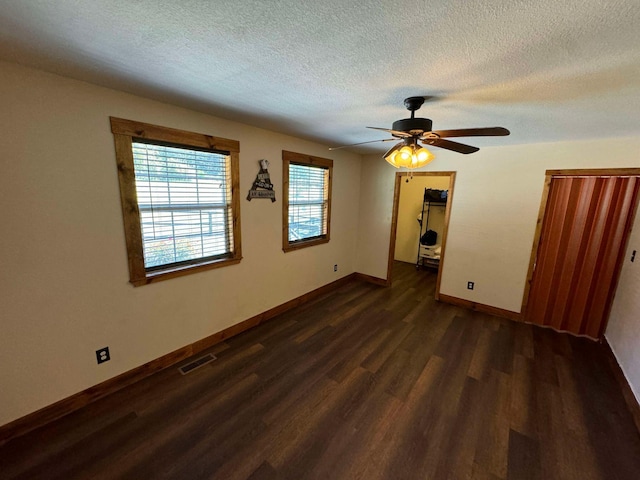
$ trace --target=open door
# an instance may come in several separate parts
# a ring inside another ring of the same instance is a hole
[[[525,292],[524,309],[526,321],[598,340],[603,335],[613,299],[625,250],[637,203],[640,180],[639,175],[605,175],[596,171],[591,174],[581,171],[579,175],[547,173],[549,189],[546,204],[544,198],[541,210],[543,220],[539,236],[534,243],[534,249],[530,271],[530,292]]]
[[[418,178],[422,179],[426,177],[443,177],[447,179],[448,200],[444,206],[444,215],[441,239],[437,240],[440,243],[441,249],[439,265],[436,284],[435,298],[439,300],[441,277],[445,259],[446,243],[451,207],[453,196],[456,172],[450,171],[439,171],[417,172],[403,171],[401,172],[396,172],[394,194],[394,198],[390,236],[386,285],[391,285],[392,268],[396,252],[396,246],[400,200],[400,195],[403,183],[405,184]],[[411,262],[415,261],[418,246],[416,240],[411,247]],[[418,226],[417,221],[417,215],[410,220],[417,230]],[[419,190],[420,199],[422,199],[424,187]]]

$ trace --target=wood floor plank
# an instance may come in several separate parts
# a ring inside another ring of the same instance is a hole
[[[491,367],[507,374],[512,374],[514,351],[514,340],[515,330],[511,325],[507,324],[506,320],[492,337],[494,341],[491,350]]]
[[[484,406],[485,402],[480,400],[482,396],[482,383],[468,376],[464,379],[464,386],[460,394],[460,398],[452,421],[449,435],[443,449],[448,454],[440,456],[432,478],[469,478],[473,471],[477,441],[481,432],[481,426],[479,412]]]
[[[332,368],[328,371],[327,375],[339,382],[340,382],[354,370],[359,367],[364,360],[371,355],[374,350],[379,350],[382,344],[386,342],[392,331],[386,328],[379,328],[373,330],[365,339],[360,348],[356,348],[351,354],[346,356],[342,359]]]
[[[408,335],[413,331],[414,325],[402,323],[394,327],[386,342],[380,345],[365,358],[361,365],[365,368],[374,373],[378,371],[391,355]]]
[[[507,480],[543,480],[540,462],[540,446],[538,442],[514,430],[510,430],[509,436],[508,461],[508,471]]]
[[[518,432],[531,438],[537,438],[536,417],[537,406],[535,390],[533,361],[523,355],[518,354],[514,356],[514,369],[511,386],[511,401],[509,412],[510,428]]]
[[[436,273],[396,261],[393,266],[393,284],[389,289],[355,280],[208,349],[219,357],[213,362],[184,376],[174,368],[166,369],[0,447],[0,480],[8,479],[239,479],[424,480],[470,479],[637,480],[640,469],[640,438],[602,346],[586,340],[434,301]]]
[[[542,328],[533,329],[534,337],[534,374],[538,382],[547,383],[554,386],[558,386],[558,380],[554,362],[554,354],[553,345],[555,338],[555,332],[551,330]]]
[[[486,471],[499,478],[507,478],[507,470],[509,443],[511,394],[512,394],[511,376],[497,370],[492,370],[488,378],[483,382],[484,408],[479,420],[481,431],[478,437],[474,461]]]
[[[359,470],[354,468],[351,472],[354,478],[402,478],[405,469],[415,472],[417,479],[423,471],[421,461],[428,459],[429,445],[437,445],[436,436],[424,437],[424,424],[420,421],[425,418],[436,419],[428,414],[436,398],[432,393],[442,376],[444,361],[436,356],[432,356],[422,371],[409,396],[400,408],[394,411],[393,422],[389,423],[385,429],[377,431],[380,437],[377,442],[368,445],[370,452],[367,461],[358,463]]]
[[[483,329],[480,334],[476,348],[473,355],[469,369],[467,374],[471,377],[477,380],[481,380],[488,375],[490,371],[490,367],[489,363],[491,354],[492,344],[492,338],[495,333],[487,329]]]
[[[277,471],[267,462],[263,462],[246,480],[268,480],[272,479],[277,478]]]

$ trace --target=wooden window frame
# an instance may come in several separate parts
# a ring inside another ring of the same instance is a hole
[[[332,186],[333,168],[333,160],[304,154],[282,150],[283,162],[283,204],[282,217],[283,221],[282,240],[283,244],[282,248],[285,253],[313,246],[328,243],[330,239]],[[289,229],[289,168],[290,164],[319,167],[328,170],[327,187],[327,207],[326,234],[320,238],[316,238],[294,242],[290,242],[288,233]]]
[[[115,148],[129,269],[131,283],[136,287],[163,280],[239,263],[242,259],[240,213],[239,180],[239,141],[128,120],[110,117],[111,129],[114,136]],[[233,233],[233,250],[229,257],[213,260],[207,259],[187,265],[169,266],[165,269],[155,269],[151,271],[145,269],[140,214],[137,198],[132,144],[135,140],[141,141],[160,142],[180,148],[194,148],[211,152],[228,154],[230,158],[232,223]]]

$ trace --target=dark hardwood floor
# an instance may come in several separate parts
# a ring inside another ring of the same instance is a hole
[[[436,273],[417,270],[410,264],[395,263],[393,288],[383,288],[356,281],[210,349],[219,359],[184,376],[172,367],[0,447],[0,478],[7,479],[328,479],[581,479],[640,479],[640,438],[600,344],[433,301]]]

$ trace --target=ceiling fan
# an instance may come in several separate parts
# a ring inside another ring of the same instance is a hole
[[[505,136],[510,134],[508,129],[501,127],[473,128],[449,130],[432,130],[432,120],[425,118],[415,118],[415,111],[419,109],[425,101],[425,97],[417,96],[404,99],[404,104],[411,113],[411,117],[399,120],[394,122],[391,129],[372,127],[367,128],[384,131],[391,134],[392,138],[370,141],[330,148],[332,150],[377,142],[400,141],[384,154],[385,160],[397,168],[401,167],[416,168],[426,165],[434,159],[434,155],[423,146],[425,145],[434,146],[464,154],[475,153],[479,148],[446,139],[456,137],[491,136]]]

